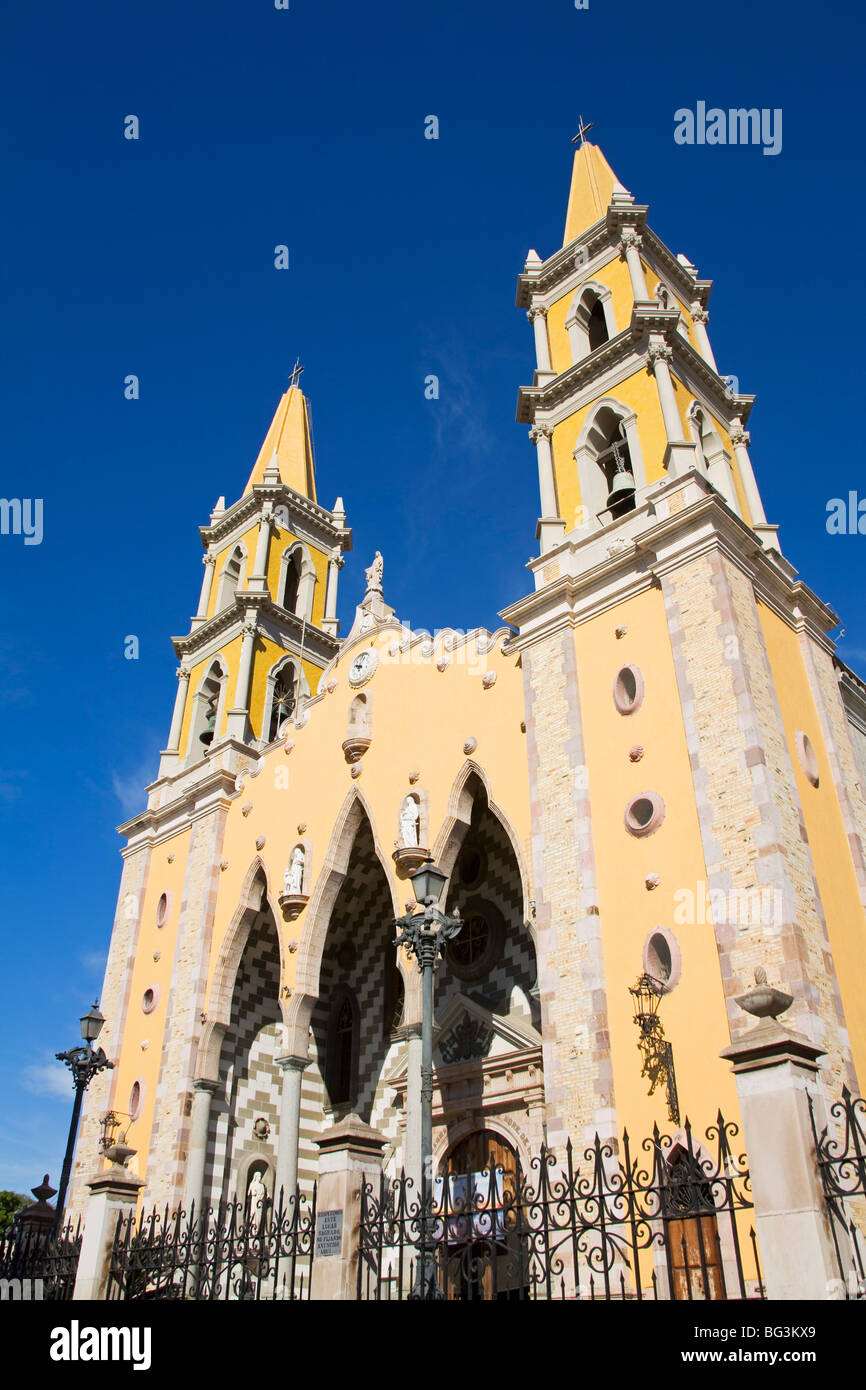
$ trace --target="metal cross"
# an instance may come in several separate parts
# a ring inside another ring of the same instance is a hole
[[[584,125],[581,114],[579,117],[579,128],[577,133],[572,139],[572,143],[582,147],[585,142],[585,138],[587,134],[594,126],[593,122]]]
[[[300,365],[300,359],[297,358],[289,379],[289,386],[290,388],[298,386],[298,381],[301,374],[305,369],[304,367]]]

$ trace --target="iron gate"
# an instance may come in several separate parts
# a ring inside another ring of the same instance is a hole
[[[276,1203],[266,1197],[257,1202],[230,1200],[197,1214],[193,1204],[188,1213],[182,1209],[119,1217],[110,1262],[107,1297],[111,1299],[139,1300],[256,1301],[309,1299],[314,1249],[316,1187],[309,1199],[299,1190],[285,1202],[282,1191]]]
[[[517,1160],[511,1171],[492,1157],[480,1172],[444,1176],[420,1193],[406,1174],[362,1185],[357,1295],[359,1299],[549,1300],[574,1299],[637,1301],[648,1299],[704,1300],[765,1297],[754,1228],[749,1224],[743,1261],[743,1227],[753,1206],[745,1156],[734,1157],[729,1143],[739,1131],[720,1115],[705,1137],[712,1150],[695,1143],[689,1122],[672,1137],[655,1130],[634,1155],[627,1131],[619,1147],[598,1137],[584,1153],[584,1167],[577,1167],[571,1141],[560,1154],[544,1148],[525,1171]]]
[[[838,1138],[829,1138],[829,1123],[818,1135],[811,1095],[809,1099],[810,1117],[824,1196],[828,1212],[839,1276],[847,1299],[866,1299],[866,1278],[864,1274],[863,1231],[866,1226],[866,1099],[853,1096],[846,1085],[842,1092],[842,1099],[830,1106],[829,1119],[841,1127]]]
[[[29,1281],[28,1292],[30,1297],[45,1300],[65,1301],[72,1298],[81,1246],[81,1221],[74,1226],[68,1222],[58,1233],[51,1227],[46,1228],[19,1223],[0,1233],[0,1275],[5,1287],[20,1290],[12,1296],[28,1296],[23,1293],[24,1281]]]

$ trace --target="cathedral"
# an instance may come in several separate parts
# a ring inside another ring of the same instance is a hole
[[[103,993],[103,1046],[116,1065],[95,1078],[86,1099],[71,1192],[72,1211],[83,1211],[106,1111],[120,1118],[145,1206],[213,1205],[236,1194],[313,1189],[321,1135],[352,1115],[382,1135],[384,1173],[418,1172],[421,1159],[421,992],[417,965],[395,942],[395,921],[413,900],[411,874],[430,856],[448,878],[442,907],[464,919],[435,974],[433,1158],[436,1173],[476,1170],[489,1150],[527,1165],[539,1150],[692,1122],[696,1129],[739,1116],[736,1080],[723,1056],[750,1022],[734,1001],[759,977],[792,996],[790,1023],[821,1050],[829,1095],[866,1076],[866,856],[866,686],[833,652],[837,616],[799,577],[766,513],[752,462],[748,423],[753,400],[717,371],[707,321],[712,282],[661,241],[598,147],[583,140],[575,151],[562,246],[543,258],[531,250],[517,281],[517,304],[532,326],[536,367],[517,399],[538,469],[540,507],[525,596],[502,612],[498,630],[412,632],[387,603],[387,557],[353,565],[351,523],[340,498],[330,510],[319,501],[306,397],[293,375],[237,501],[221,499],[200,532],[204,570],[196,615],[175,639],[177,693],[165,748],[141,812],[120,828],[127,841]],[[634,1013],[639,989],[651,989],[658,1047],[650,1057]],[[357,601],[350,630],[340,633],[336,600],[342,572]],[[756,455],[773,459],[772,441],[754,439]]]

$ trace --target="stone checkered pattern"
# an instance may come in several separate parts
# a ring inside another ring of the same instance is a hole
[[[211,1118],[211,1134],[205,1172],[205,1191],[211,1202],[235,1194],[239,1161],[245,1153],[256,1152],[275,1166],[282,1076],[275,1060],[282,1052],[282,1027],[278,1003],[279,981],[279,948],[276,929],[269,911],[255,918],[238,968],[232,1006],[231,1023],[224,1039],[220,1059],[220,1078],[226,1088],[214,1097]],[[264,1143],[256,1139],[252,1126],[260,1115],[269,1122],[271,1133]]]
[[[485,806],[475,818],[456,862],[447,904],[448,911],[469,901],[481,906],[485,901],[494,905],[504,917],[506,930],[503,953],[485,978],[475,981],[462,981],[450,967],[446,956],[439,969],[436,987],[436,1006],[439,1013],[455,993],[463,993],[501,1017],[509,1013],[512,989],[518,985],[529,1001],[533,1025],[540,1030],[540,1012],[537,994],[537,965],[534,945],[523,918],[523,894],[518,865],[506,832],[494,815]],[[461,887],[460,874],[462,858],[477,847],[486,858],[486,875],[477,887],[470,890]]]

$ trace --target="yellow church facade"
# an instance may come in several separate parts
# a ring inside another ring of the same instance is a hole
[[[205,573],[196,617],[175,644],[179,686],[167,744],[144,810],[124,826],[123,872],[103,993],[104,1045],[116,1068],[95,1078],[87,1097],[73,1180],[72,1208],[83,1208],[104,1112],[121,1116],[146,1205],[212,1204],[261,1180],[269,1191],[309,1189],[317,1175],[317,1138],[350,1113],[382,1134],[386,1174],[419,1170],[421,1003],[418,968],[394,944],[394,923],[413,896],[409,875],[428,851],[448,876],[447,908],[459,907],[465,925],[437,970],[433,1142],[437,1173],[492,1138],[528,1167],[537,1151],[690,1122],[703,1133],[721,1111],[739,1124],[738,1086],[723,1053],[749,1025],[736,1002],[760,972],[794,999],[789,1022],[824,1053],[822,1076],[830,1097],[866,1074],[866,796],[866,687],[833,653],[834,613],[799,579],[762,507],[746,428],[753,399],[718,374],[707,327],[711,283],[659,239],[595,145],[576,150],[563,246],[545,260],[530,251],[516,293],[534,331],[537,369],[518,395],[517,418],[529,429],[540,480],[539,553],[528,565],[530,592],[503,612],[499,631],[413,633],[389,608],[381,556],[354,583],[359,600],[349,632],[338,634],[337,583],[353,538],[341,500],[330,512],[318,502],[306,400],[295,380],[281,400],[243,495],[201,529]],[[656,982],[669,1066],[649,1094],[631,993],[641,976]]]

